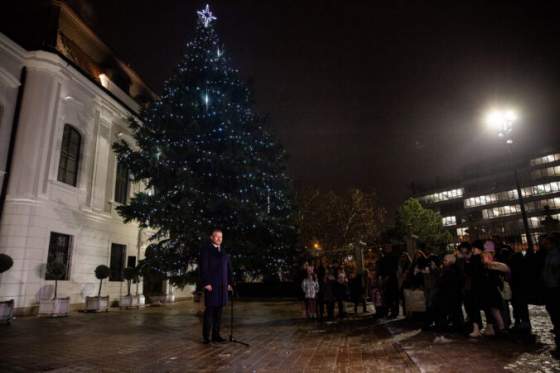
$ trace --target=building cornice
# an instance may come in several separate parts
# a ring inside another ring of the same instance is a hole
[[[58,75],[61,79],[68,78],[77,83],[89,93],[101,99],[105,106],[109,107],[123,117],[127,117],[131,115],[137,116],[140,110],[140,106],[131,97],[126,96],[127,103],[118,98],[87,76],[57,51],[47,51],[43,50],[31,51],[27,51],[10,39],[5,34],[0,33],[0,50],[7,53],[29,69],[46,70]],[[6,81],[9,86],[19,86],[19,80],[7,71],[0,68],[0,80]]]
[[[23,60],[28,52],[23,48],[9,38],[4,34],[0,32],[0,48],[11,55],[19,61]]]
[[[21,83],[20,83],[19,79],[15,77],[6,70],[4,68],[0,67],[0,81],[3,81],[7,86],[11,88],[15,88],[19,87]]]

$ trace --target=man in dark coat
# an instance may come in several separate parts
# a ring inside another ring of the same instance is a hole
[[[383,255],[378,262],[378,274],[380,279],[380,283],[382,287],[383,299],[383,313],[388,312],[388,318],[394,318],[398,317],[399,311],[399,298],[397,274],[399,257],[394,254],[392,248],[391,244],[385,244],[383,247]]]
[[[226,340],[220,336],[220,327],[222,310],[228,301],[228,291],[232,291],[232,275],[230,257],[226,254],[221,246],[223,238],[222,230],[214,229],[210,237],[210,242],[201,249],[199,266],[201,286],[204,290],[205,296],[205,306],[203,326],[203,343],[207,344],[210,343],[210,332],[212,332],[211,337],[213,342],[223,342]]]
[[[555,359],[560,359],[560,233],[552,232],[545,237],[542,242],[542,247],[539,253],[543,258],[543,265],[542,269],[541,282],[544,287],[544,298],[547,311],[553,325],[553,332],[556,349],[550,352]]]

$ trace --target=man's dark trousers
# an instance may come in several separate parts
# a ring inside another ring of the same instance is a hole
[[[203,326],[203,337],[206,341],[210,339],[210,332],[213,340],[220,337],[220,328],[223,306],[206,306],[204,313]]]

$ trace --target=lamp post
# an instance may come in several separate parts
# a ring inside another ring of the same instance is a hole
[[[529,227],[528,220],[521,188],[517,169],[513,155],[513,123],[517,121],[518,118],[515,112],[511,110],[494,110],[489,112],[486,118],[486,123],[497,132],[498,136],[499,137],[504,139],[510,156],[510,159],[513,170],[518,199],[520,207],[524,228],[527,240],[528,251],[533,251],[533,242]]]

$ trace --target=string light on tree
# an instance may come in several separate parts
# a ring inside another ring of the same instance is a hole
[[[206,110],[208,110],[209,100],[209,96],[207,91],[206,91],[203,97],[203,99],[205,106]]]

